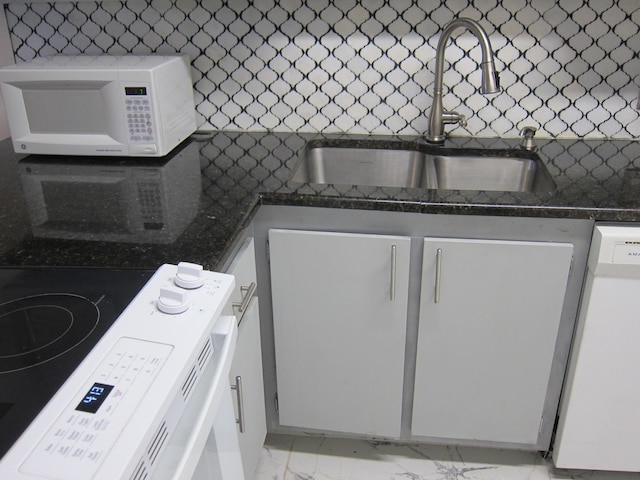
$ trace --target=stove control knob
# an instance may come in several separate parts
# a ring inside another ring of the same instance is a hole
[[[193,289],[200,288],[204,283],[204,274],[203,267],[194,263],[184,262],[180,262],[177,267],[177,271],[174,282],[177,286],[188,289]]]
[[[179,314],[185,312],[189,307],[189,297],[187,292],[178,288],[171,286],[160,287],[160,294],[157,300],[157,308],[162,312],[168,314]]]

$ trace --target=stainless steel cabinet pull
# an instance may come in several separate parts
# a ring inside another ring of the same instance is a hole
[[[438,248],[436,252],[436,263],[435,284],[434,299],[434,303],[439,303],[440,295],[441,274],[442,254],[442,249]]]
[[[390,300],[393,301],[395,300],[396,280],[396,266],[397,268],[396,253],[397,249],[396,245],[392,245],[391,250],[391,268],[390,291]]]
[[[255,292],[256,288],[256,282],[251,282],[250,286],[241,286],[240,289],[242,294],[243,294],[241,303],[236,302],[232,303],[232,306],[237,309],[240,314],[244,313],[249,303]]]
[[[243,404],[243,396],[242,383],[241,376],[235,376],[235,385],[231,385],[231,389],[236,392],[237,405],[238,413],[238,417],[235,422],[238,424],[240,433],[245,433],[245,418]]]

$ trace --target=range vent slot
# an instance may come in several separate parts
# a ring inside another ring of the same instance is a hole
[[[182,385],[181,392],[182,390],[183,397],[186,402],[193,388],[196,383],[198,378],[198,373],[196,367],[197,366],[193,366]]]
[[[134,471],[130,477],[130,480],[145,480],[148,478],[149,474],[147,469],[145,460],[144,459],[140,459],[140,460]]]
[[[200,370],[202,370],[206,367],[208,359],[210,358],[213,353],[213,345],[211,339],[212,338],[208,338],[199,355],[197,360],[198,364]]]
[[[147,454],[149,459],[150,465],[154,464],[168,437],[168,430],[165,421],[161,425],[156,434],[151,441],[147,449]]]

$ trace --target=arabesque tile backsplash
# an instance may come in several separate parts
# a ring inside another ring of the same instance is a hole
[[[463,16],[478,20],[490,35],[503,90],[499,95],[485,96],[478,94],[480,49],[474,36],[461,30],[446,51],[444,107],[467,115],[467,127],[446,128],[454,135],[515,137],[525,124],[539,127],[539,136],[565,138],[639,138],[640,122],[637,106],[640,81],[640,3],[636,0],[256,0],[143,0],[105,1],[98,2],[12,3],[4,6],[16,62],[53,54],[185,53],[190,54],[200,128],[205,130],[298,131],[388,134],[424,134],[432,95],[436,45],[443,26],[454,17]]]

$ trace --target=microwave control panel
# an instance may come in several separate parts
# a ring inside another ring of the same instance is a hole
[[[155,143],[156,139],[155,125],[153,121],[154,115],[149,86],[140,84],[135,86],[124,86],[125,100],[125,108],[127,119],[127,127],[129,134],[129,141],[133,143]]]

